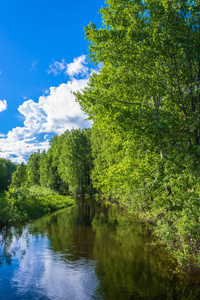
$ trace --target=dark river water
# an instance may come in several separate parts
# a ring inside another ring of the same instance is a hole
[[[0,300],[35,300],[39,299],[62,300],[117,299],[186,299],[200,299],[200,288],[194,285],[183,276],[178,276],[174,273],[175,267],[169,256],[162,247],[154,246],[154,239],[148,229],[133,218],[130,214],[123,212],[116,206],[106,207],[100,206],[96,207],[80,204],[75,207],[68,208],[29,223],[25,226],[17,227],[2,232],[0,238]]]

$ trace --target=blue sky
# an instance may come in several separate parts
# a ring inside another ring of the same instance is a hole
[[[83,27],[88,25],[91,21],[101,27],[101,15],[97,13],[101,7],[105,5],[103,0],[88,0],[84,1],[78,0],[60,0],[54,1],[48,0],[7,0],[0,2],[0,152],[0,156],[18,163],[26,161],[30,154],[38,149],[48,149],[48,141],[55,134],[61,134],[67,129],[91,126],[90,121],[84,121],[86,116],[81,112],[70,91],[82,88],[87,84],[89,70],[93,67],[87,63],[88,44],[84,37]]]

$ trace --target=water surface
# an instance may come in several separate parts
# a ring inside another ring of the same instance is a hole
[[[39,219],[24,226],[13,228],[8,231],[3,231],[0,238],[0,300],[28,300],[47,299],[54,300],[128,299],[200,299],[200,291],[199,287],[186,282],[181,282],[174,273],[175,266],[163,248],[153,246],[154,239],[146,226],[142,225],[129,214],[121,211],[117,206],[105,207],[100,206],[96,207],[80,202],[78,206],[69,208]]]

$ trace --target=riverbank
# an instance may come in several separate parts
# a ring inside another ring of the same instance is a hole
[[[161,212],[153,210],[145,212],[139,212],[138,215],[140,219],[149,224],[149,227],[153,230],[154,234],[158,237],[158,243],[163,245],[173,256],[177,263],[178,267],[182,269],[188,273],[192,273],[194,272],[200,274],[200,259],[199,255],[200,251],[200,245],[198,237],[198,225],[191,219],[185,217],[185,211],[176,211],[163,209]]]
[[[127,207],[125,209],[134,214],[135,214],[142,223],[148,224],[149,229],[150,229],[155,237],[154,241],[152,246],[160,246],[166,250],[169,254],[173,262],[176,266],[175,272],[177,273],[179,280],[186,282],[190,282],[190,284],[195,284],[200,285],[200,272],[199,241],[191,227],[187,227],[188,223],[185,223],[180,211],[180,217],[177,216],[176,212],[164,210],[159,213],[155,211],[134,211]],[[174,217],[172,216],[174,212]],[[180,227],[176,226],[179,225]]]
[[[170,257],[170,259],[175,267],[174,271],[177,275],[178,279],[187,283],[198,285],[200,285],[200,276],[199,249],[199,240],[195,238],[194,231],[192,236],[190,231],[190,240],[185,231],[179,232],[176,227],[177,222],[182,223],[184,219],[180,217],[176,222],[172,222],[172,217],[170,223],[169,213],[166,209],[158,213],[155,211],[139,211],[129,205],[121,204],[114,201],[108,200],[104,200],[107,206],[116,205],[122,208],[126,212],[131,214],[133,218],[137,219],[142,224],[146,224],[154,237],[153,242],[149,245],[152,250],[154,247],[158,247],[167,253],[165,254]],[[182,225],[186,227],[188,223]],[[170,211],[171,214],[174,213]],[[189,227],[187,232],[189,232]]]
[[[55,211],[59,209],[67,207],[72,205],[76,202],[69,196],[63,196],[49,189],[35,186],[26,189],[25,187],[21,188],[11,189],[3,194],[0,195],[0,228],[5,226],[9,226],[35,219],[40,217],[44,215]]]

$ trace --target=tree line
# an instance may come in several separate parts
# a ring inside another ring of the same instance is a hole
[[[68,130],[63,134],[59,136],[55,135],[50,142],[50,147],[48,151],[44,151],[40,153],[40,151],[31,154],[26,165],[22,163],[18,166],[16,171],[13,173],[12,178],[11,188],[15,188],[36,186],[40,186],[62,194],[83,195],[83,194],[92,192],[91,173],[92,166],[91,145],[90,137],[91,133],[91,129],[89,128],[84,130],[76,129]]]

